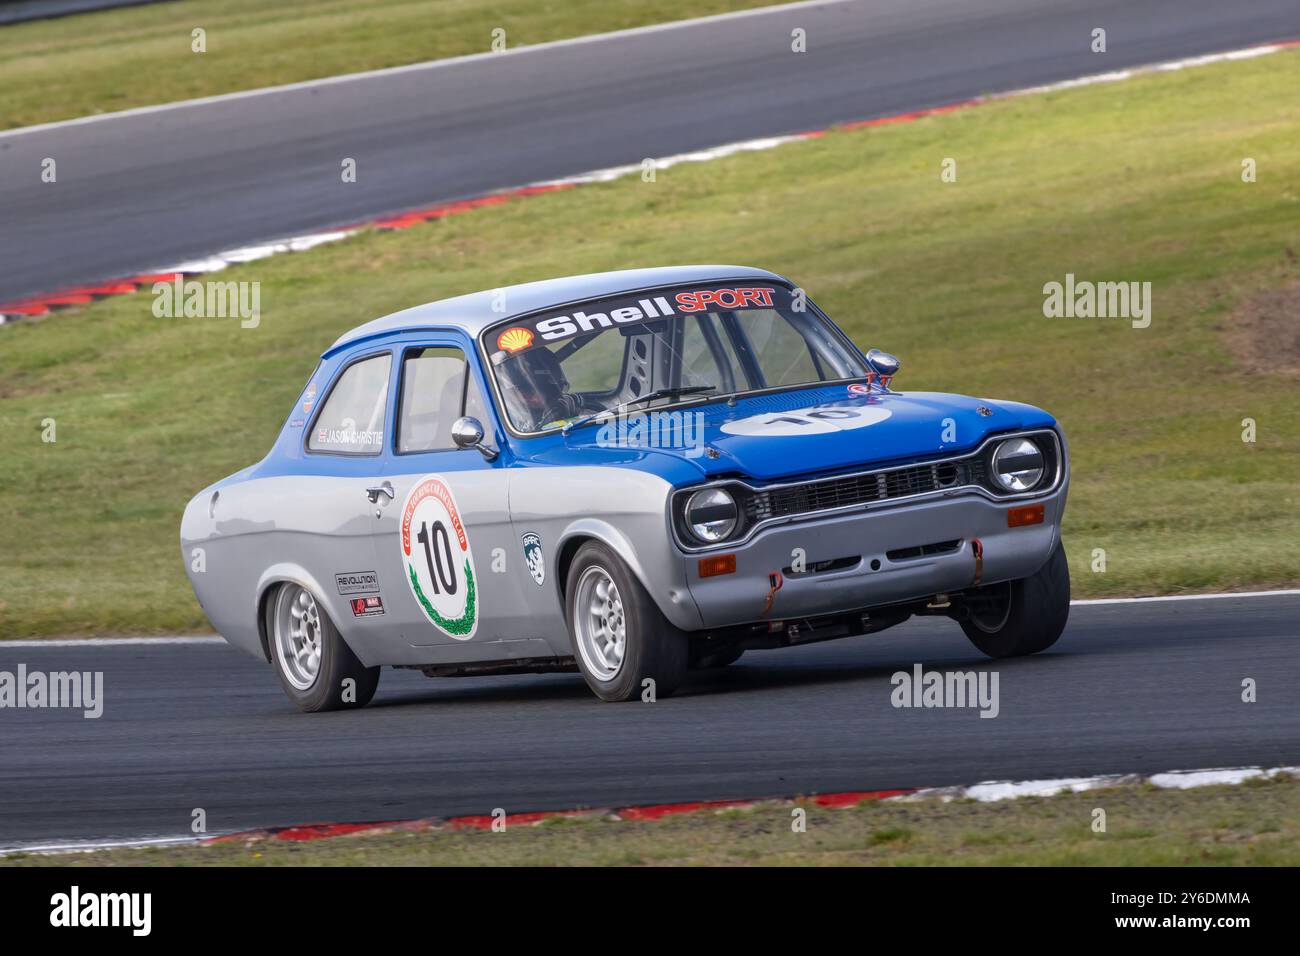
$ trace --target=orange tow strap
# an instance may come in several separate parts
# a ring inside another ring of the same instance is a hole
[[[775,572],[769,573],[769,582],[770,588],[766,598],[765,606],[760,617],[766,617],[770,612],[773,606],[776,593],[783,587],[783,578],[780,572]]]
[[[976,538],[971,541],[972,546],[972,550],[975,560],[975,569],[973,582],[973,586],[979,586],[982,578],[983,568],[983,546],[981,540]]]

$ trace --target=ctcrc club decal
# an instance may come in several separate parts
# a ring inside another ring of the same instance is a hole
[[[867,427],[888,419],[891,415],[890,410],[876,406],[859,407],[827,405],[785,412],[770,412],[724,423],[720,428],[724,433],[749,436],[778,437],[821,434]]]
[[[400,542],[408,583],[425,616],[440,630],[456,640],[470,640],[476,631],[478,614],[474,563],[467,533],[451,491],[440,476],[430,475],[417,482],[406,496],[401,519]]]
[[[526,563],[529,571],[537,586],[543,586],[545,578],[545,570],[541,539],[536,532],[525,532],[521,537]]]

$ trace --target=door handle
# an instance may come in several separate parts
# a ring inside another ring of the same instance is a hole
[[[371,503],[377,503],[381,494],[387,496],[390,501],[394,499],[395,495],[394,488],[390,482],[386,481],[377,486],[368,487],[365,492],[368,499]]]

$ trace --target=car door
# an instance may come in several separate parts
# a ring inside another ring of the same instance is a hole
[[[527,611],[518,579],[523,549],[511,528],[505,455],[489,462],[478,449],[457,449],[451,438],[453,422],[466,414],[483,423],[486,443],[501,448],[495,420],[485,402],[483,384],[464,343],[449,335],[409,339],[399,351],[395,367],[393,433],[381,470],[377,499],[372,505],[374,563],[382,582],[387,626],[406,647],[402,657],[422,661],[483,661],[529,656],[527,646],[505,646],[527,639]],[[411,648],[427,650],[412,655]]]
[[[289,578],[295,566],[304,569],[315,583],[317,595],[355,653],[368,665],[384,663],[382,635],[375,633],[382,621],[356,613],[355,600],[376,593],[365,490],[374,485],[383,460],[394,360],[390,347],[369,347],[345,356],[325,383],[319,402],[315,402],[315,378],[303,398],[301,410],[308,418],[295,456],[300,463],[287,474],[270,476],[253,483],[249,493],[256,495],[244,509],[255,514],[258,503],[263,501],[277,533],[273,554],[284,563]]]

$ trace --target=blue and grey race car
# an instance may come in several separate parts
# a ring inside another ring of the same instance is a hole
[[[431,676],[580,670],[597,697],[613,701],[667,696],[690,669],[725,666],[746,652],[876,632],[919,614],[953,617],[979,650],[996,657],[1034,653],[1057,641],[1069,611],[1069,578],[1059,532],[1069,478],[1066,442],[1052,415],[1023,403],[893,389],[898,360],[874,349],[864,354],[795,285],[770,271],[728,266],[690,266],[605,273],[510,286],[423,305],[359,326],[326,350],[265,460],[204,489],[185,508],[180,539],[187,572],[211,624],[233,644],[272,663],[289,698],[307,712],[366,704],[384,665],[418,669]]]

